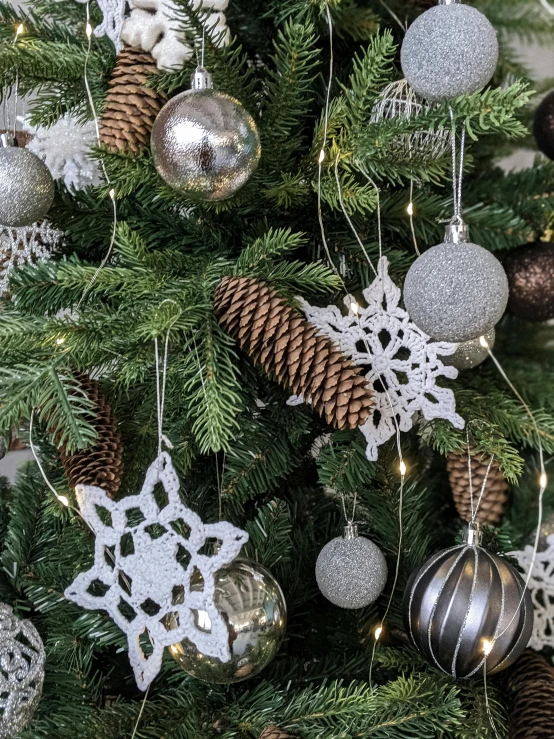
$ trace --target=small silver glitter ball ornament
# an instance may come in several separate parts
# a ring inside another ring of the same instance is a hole
[[[418,257],[408,272],[404,286],[404,302],[411,319],[422,331],[435,340],[459,343],[485,335],[497,324],[506,309],[509,293],[507,276],[501,264],[491,252],[477,245],[466,241],[467,229],[465,225],[447,226],[445,242],[428,250]]]
[[[531,596],[520,576],[508,562],[479,546],[478,524],[470,524],[463,544],[435,554],[413,573],[406,588],[403,605],[404,621],[407,632],[422,655],[434,666],[455,677],[465,678],[482,674],[485,666],[487,674],[494,674],[510,666],[525,649],[530,638],[533,625],[533,608]]]
[[[32,718],[41,698],[44,676],[45,653],[42,641],[34,625],[29,621],[18,619],[8,605],[0,603],[0,739],[11,739],[17,736]]]
[[[194,200],[209,202],[224,200],[235,194],[248,180],[257,168],[261,153],[260,139],[255,122],[238,100],[226,94],[213,90],[210,75],[200,67],[193,76],[193,88],[172,98],[161,110],[153,126],[151,137],[151,146],[154,163],[159,174],[168,185]]]
[[[9,140],[3,135],[0,150],[0,224],[9,227],[22,227],[29,226],[45,217],[52,204],[55,190],[53,179],[48,169],[41,159],[27,149],[9,145]]]
[[[430,8],[417,18],[405,34],[401,52],[401,63],[404,76],[416,92],[430,101],[439,101],[451,99],[463,94],[470,94],[480,90],[492,79],[498,60],[498,43],[495,29],[483,14],[471,6],[459,4],[459,0],[442,0],[440,5]]]
[[[243,558],[238,558],[215,574],[215,605],[227,624],[229,639],[228,643],[231,660],[227,662],[202,654],[193,643],[186,639],[170,647],[170,653],[187,674],[209,683],[224,684],[238,683],[254,676],[264,669],[277,654],[285,634],[287,617],[286,602],[278,582],[268,570],[256,562]],[[208,614],[204,611],[193,611],[197,628],[209,631],[211,626]],[[194,582],[194,576],[191,582],[191,592],[202,591],[204,585],[202,581]]]
[[[459,370],[471,369],[479,365],[487,359],[488,355],[488,348],[481,343],[481,336],[458,344],[456,350],[452,355],[441,357],[443,364],[453,366]],[[495,330],[491,329],[484,337],[489,348],[494,348],[495,338]]]
[[[359,536],[357,526],[350,524],[345,527],[343,536],[333,539],[321,550],[316,563],[316,579],[321,593],[333,604],[346,609],[355,609],[362,608],[374,602],[382,592],[386,584],[388,572],[386,560],[380,549],[369,539]]]

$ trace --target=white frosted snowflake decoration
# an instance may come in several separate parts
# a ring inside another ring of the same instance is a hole
[[[546,550],[537,553],[532,575],[528,585],[532,599],[534,611],[534,622],[532,635],[528,647],[539,651],[546,647],[554,647],[554,533],[546,537],[547,546]],[[524,571],[524,580],[527,576],[533,559],[533,547],[529,545],[522,551],[517,551],[510,553],[518,562]]]
[[[448,419],[456,428],[463,428],[465,421],[455,412],[455,399],[452,390],[440,387],[436,382],[439,377],[456,378],[458,373],[455,368],[444,365],[439,357],[453,354],[457,345],[443,342],[434,342],[411,321],[407,312],[399,307],[401,292],[388,275],[388,260],[383,256],[379,261],[377,278],[363,293],[367,307],[358,306],[351,296],[344,299],[349,313],[344,316],[337,306],[315,307],[301,299],[301,306],[308,320],[324,335],[333,341],[345,355],[364,368],[368,383],[375,391],[375,407],[369,419],[360,427],[367,441],[366,457],[372,461],[377,459],[379,446],[396,434],[395,418],[401,431],[408,431],[412,428],[414,415],[420,412],[428,420],[439,418]]]
[[[94,35],[98,37],[106,35],[113,43],[118,53],[123,47],[121,40],[121,35],[127,4],[133,6],[132,0],[116,0],[97,0],[97,3],[103,15],[103,22],[94,29]],[[77,2],[85,3],[90,0],[77,0]]]
[[[164,648],[187,638],[204,654],[226,662],[230,659],[227,626],[214,604],[214,573],[235,558],[248,538],[248,534],[227,522],[204,524],[199,516],[182,504],[179,495],[179,482],[169,454],[164,451],[149,467],[141,493],[114,503],[99,487],[77,486],[76,491],[82,515],[96,533],[95,562],[90,570],[79,575],[64,595],[85,608],[106,610],[128,637],[129,656],[138,687],[145,691],[160,670]],[[211,545],[217,541],[220,547],[213,555]],[[203,582],[203,590],[197,591],[199,575]],[[145,638],[150,644],[146,654],[143,646]],[[190,588],[193,574],[196,578],[194,591]],[[203,612],[204,618],[195,622],[198,612]]]
[[[50,227],[46,220],[27,227],[15,228],[0,226],[0,297],[8,292],[10,279],[13,272],[17,267],[38,262],[44,262],[50,259],[53,250],[61,239],[62,233]]]
[[[171,0],[134,0],[130,17],[125,21],[122,32],[122,39],[128,44],[151,53],[160,69],[171,70],[179,69],[193,56],[198,40],[193,29],[183,28],[183,14],[176,3]],[[223,11],[228,6],[228,0],[190,0],[192,9],[205,11],[204,26],[206,34],[215,41],[219,47],[229,44],[230,34]]]
[[[67,188],[76,191],[92,185],[98,185],[102,180],[99,166],[90,156],[90,150],[97,142],[94,122],[90,121],[82,125],[72,116],[66,115],[49,128],[41,126],[37,127],[31,126],[26,120],[24,124],[25,130],[31,134],[32,138],[27,147],[44,161],[54,179],[63,179]]]

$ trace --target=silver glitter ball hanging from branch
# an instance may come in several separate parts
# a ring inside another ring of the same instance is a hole
[[[484,88],[492,78],[498,62],[498,42],[495,30],[484,14],[472,7],[452,0],[442,0],[440,5],[430,8],[417,18],[405,34],[401,52],[401,63],[404,76],[417,93],[430,101],[440,101],[452,99],[463,94],[472,94]]]
[[[45,217],[52,204],[55,191],[54,182],[49,170],[39,157],[28,150],[12,145],[9,137],[5,134],[1,136],[0,153],[0,225],[17,228],[29,226]]]
[[[371,604],[380,596],[386,584],[388,571],[385,557],[379,548],[369,539],[359,536],[357,526],[350,524],[345,527],[343,536],[333,539],[321,550],[316,563],[316,578],[320,591],[333,604],[346,609],[359,609]]]
[[[44,679],[45,651],[42,641],[34,625],[30,621],[17,619],[10,606],[0,603],[0,739],[11,739],[19,734],[32,718],[40,701]]]
[[[261,153],[260,139],[255,122],[239,101],[229,95],[213,90],[210,74],[202,68],[198,68],[192,78],[193,88],[174,97],[162,108],[153,126],[151,137],[151,146],[154,164],[159,174],[168,185],[193,200],[208,202],[225,200],[234,195],[249,179],[257,168]]]
[[[478,524],[471,524],[466,534],[464,543],[434,555],[412,574],[405,591],[403,605],[404,622],[408,634],[421,654],[434,666],[454,677],[463,678],[482,675],[486,665],[486,674],[494,674],[509,667],[521,655],[528,643],[533,629],[533,608],[531,596],[519,574],[507,561],[489,552],[480,546]]]

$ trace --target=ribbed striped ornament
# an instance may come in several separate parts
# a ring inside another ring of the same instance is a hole
[[[497,673],[512,664],[524,650],[530,638],[533,624],[533,608],[530,594],[520,576],[508,562],[479,546],[478,524],[469,527],[463,544],[434,555],[412,574],[405,591],[403,609],[406,629],[418,650],[432,664],[454,677],[463,678],[484,674],[485,666],[487,674]]]

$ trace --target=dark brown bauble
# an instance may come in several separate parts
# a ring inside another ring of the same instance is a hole
[[[529,321],[539,322],[554,318],[554,244],[550,243],[537,242],[521,246],[514,250],[504,262],[504,267],[508,277],[509,285],[509,295],[508,310],[517,317]]]
[[[554,161],[554,92],[550,92],[543,100],[537,109],[534,120],[533,131],[536,141],[538,149],[548,157]]]

